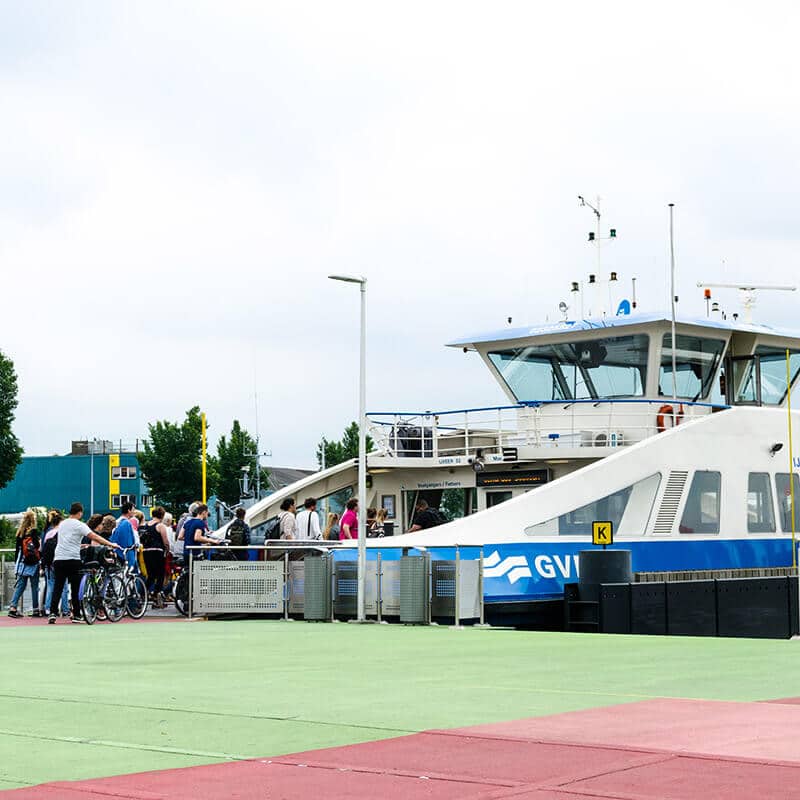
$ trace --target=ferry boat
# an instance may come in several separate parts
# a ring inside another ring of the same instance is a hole
[[[371,552],[394,558],[401,547],[424,547],[436,557],[452,557],[453,547],[482,548],[485,602],[526,601],[562,597],[564,583],[577,580],[578,552],[590,546],[593,521],[612,523],[615,547],[631,549],[634,572],[784,567],[792,565],[794,530],[800,530],[800,514],[792,507],[800,489],[789,445],[787,403],[800,373],[800,334],[732,318],[676,318],[660,313],[635,313],[607,318],[568,320],[536,327],[511,328],[458,338],[450,346],[477,354],[508,397],[507,405],[443,411],[368,413],[368,431],[376,447],[368,456],[367,495],[360,508],[385,507],[398,536],[367,540]],[[256,503],[246,515],[256,534],[278,513],[283,498],[313,496],[337,510],[357,487],[357,462],[349,462],[314,474]],[[453,518],[450,523],[407,534],[419,498]],[[790,413],[796,427],[800,413]]]

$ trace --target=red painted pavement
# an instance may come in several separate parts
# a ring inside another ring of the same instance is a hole
[[[120,800],[288,800],[311,798],[315,800],[398,800],[406,798],[481,800],[620,800],[705,800],[800,799],[800,708],[797,704],[658,700],[448,731],[432,731],[394,739],[257,760],[67,783],[55,783],[1,793],[10,800],[98,800],[111,797]]]
[[[41,618],[26,617],[20,618],[9,617],[6,613],[0,616],[0,628],[24,627],[49,625],[47,617]],[[94,625],[111,624],[123,624],[137,622],[164,622],[189,621],[185,617],[175,614],[174,616],[170,615],[147,615],[139,621],[126,616],[116,623],[109,623],[105,621],[97,620]],[[68,616],[64,618],[60,617],[56,619],[56,625],[69,625],[73,624]]]

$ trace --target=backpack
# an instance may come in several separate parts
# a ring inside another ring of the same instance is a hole
[[[53,536],[46,540],[41,547],[40,556],[41,563],[44,567],[48,568],[52,567],[58,540],[58,533],[56,532]]]
[[[280,531],[283,514],[282,514],[274,518],[267,523],[264,530],[265,536],[265,540],[275,540],[280,539],[281,533]]]
[[[237,518],[229,526],[226,537],[232,546],[244,546],[248,543],[245,540],[245,525],[244,521]]]
[[[157,530],[158,523],[154,524],[149,524],[145,526],[140,537],[140,541],[142,546],[147,549],[163,549],[163,542],[160,534]]]
[[[21,544],[21,553],[22,563],[26,566],[33,566],[39,563],[40,559],[40,554],[38,538],[36,531],[31,531],[23,537]]]

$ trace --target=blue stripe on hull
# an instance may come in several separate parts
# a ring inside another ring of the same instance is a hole
[[[487,602],[536,600],[563,596],[564,584],[578,581],[578,553],[592,546],[587,543],[539,541],[484,546],[484,595]],[[686,540],[673,540],[620,542],[612,548],[631,550],[633,572],[655,572],[785,567],[792,566],[791,539],[760,539]],[[455,548],[429,548],[433,559],[454,559]],[[478,558],[478,547],[461,548],[461,557],[465,559]],[[397,549],[380,550],[384,560],[395,560],[401,555]],[[367,557],[371,560],[376,557],[377,550],[370,548]],[[340,550],[335,557],[342,558],[346,555]]]

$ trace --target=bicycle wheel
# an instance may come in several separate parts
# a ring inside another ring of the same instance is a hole
[[[101,605],[101,601],[93,576],[87,575],[82,578],[79,594],[80,605],[85,622],[90,626],[96,621],[98,609]]]
[[[174,600],[176,608],[181,615],[188,616],[189,587],[188,578],[188,573],[183,572],[179,575],[174,588]]]
[[[145,582],[139,577],[129,578],[126,586],[127,594],[126,608],[128,615],[134,619],[139,619],[144,616],[148,608],[149,598]]]
[[[125,615],[126,609],[126,598],[125,585],[121,576],[117,574],[112,574],[106,578],[102,591],[102,604],[108,620],[113,623],[118,621]]]

